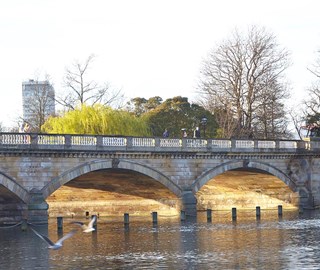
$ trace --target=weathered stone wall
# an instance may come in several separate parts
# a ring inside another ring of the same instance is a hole
[[[93,171],[109,169],[119,169],[137,172],[147,176],[165,187],[177,197],[182,203],[182,208],[195,208],[197,192],[212,179],[225,172],[235,169],[259,169],[275,176],[288,186],[298,196],[294,196],[290,199],[296,205],[299,196],[300,204],[307,207],[320,206],[320,158],[313,155],[308,156],[295,154],[249,153],[169,153],[95,153],[69,152],[53,153],[47,152],[34,154],[26,152],[17,154],[5,155],[0,156],[0,182],[5,188],[22,202],[29,205],[35,192],[41,193],[44,200],[64,185],[76,178]],[[46,211],[45,202],[38,201],[32,205],[34,211]],[[112,204],[103,211],[112,211]],[[34,206],[38,203],[43,205],[38,209]],[[57,203],[56,214],[60,211]],[[85,208],[90,208],[88,201]],[[163,210],[171,213],[172,209]]]

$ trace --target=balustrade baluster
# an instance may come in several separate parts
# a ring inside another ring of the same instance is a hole
[[[129,137],[107,136],[102,136],[100,142],[100,147],[122,147],[129,149],[133,147],[137,150],[150,147],[155,147],[155,151],[163,151],[160,149],[166,150],[170,148],[180,148],[183,152],[185,149],[198,151],[197,148],[210,149],[210,151],[215,151],[219,149],[232,149],[230,148],[248,149],[248,150],[257,148],[260,149],[291,149],[295,149],[312,150],[312,146],[317,147],[317,142],[311,144],[309,141],[298,141],[290,140],[286,141],[266,140],[247,140],[199,139],[190,139],[160,138],[159,137],[157,147],[155,138],[149,137]],[[56,146],[63,146],[67,149],[72,149],[72,146],[76,146],[77,149],[88,149],[87,146],[97,146],[98,141],[96,136],[92,135],[71,135],[49,134],[34,134],[12,133],[2,133],[0,136],[0,145],[31,145],[31,137],[35,138],[32,144],[40,146],[45,145],[47,150],[49,145]]]

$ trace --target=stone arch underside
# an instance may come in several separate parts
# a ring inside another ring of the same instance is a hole
[[[244,168],[253,169],[258,169],[269,173],[275,176],[284,182],[293,192],[297,191],[297,185],[285,174],[278,169],[270,165],[265,163],[252,161],[248,162],[244,161],[239,161],[235,162],[231,161],[220,165],[205,172],[196,179],[192,186],[193,194],[200,190],[202,186],[203,186],[214,177],[227,171],[238,169],[246,169]]]
[[[227,162],[216,167],[211,168],[198,177],[192,186],[192,190],[197,199],[197,206],[198,210],[210,208],[219,210],[228,209],[232,207],[241,208],[252,208],[256,206],[260,206],[267,209],[276,208],[278,204],[282,204],[286,208],[297,208],[299,205],[299,189],[294,181],[293,181],[284,173],[278,169],[263,162],[249,161],[235,161]]]
[[[139,163],[125,160],[120,160],[116,160],[96,161],[82,164],[60,175],[48,183],[42,190],[43,195],[45,199],[62,186],[72,180],[84,174],[100,170],[111,169],[119,169],[128,170],[140,173],[149,177],[160,183],[178,197],[180,197],[182,193],[182,190],[166,176],[160,172],[154,169]]]
[[[154,211],[158,212],[160,216],[177,216],[181,208],[181,200],[179,197],[181,190],[162,173],[154,169],[139,163],[125,160],[114,159],[110,160],[98,160],[82,164],[80,166],[73,168],[54,179],[43,189],[44,197],[49,206],[48,213],[50,217],[55,217],[60,215],[67,216],[80,216],[96,214],[101,217],[106,216],[120,216],[124,213],[129,213],[133,216],[150,216],[150,213]]]
[[[0,172],[0,185],[1,185],[11,192],[17,199],[26,204],[29,202],[30,198],[28,191],[14,180],[5,174]]]
[[[19,184],[14,180],[5,174],[0,172],[0,223],[6,222],[7,223],[16,223],[20,221],[27,216],[28,203],[30,199],[29,193]]]

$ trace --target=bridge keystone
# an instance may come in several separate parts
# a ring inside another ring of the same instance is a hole
[[[118,166],[120,162],[120,160],[116,158],[114,159],[112,159],[112,168],[118,168]]]

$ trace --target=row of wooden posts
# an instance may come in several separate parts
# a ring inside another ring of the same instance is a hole
[[[58,230],[61,230],[63,227],[63,217],[57,217],[57,222]],[[156,212],[152,212],[152,220],[153,224],[157,224],[158,222],[158,213]],[[129,225],[129,215],[128,213],[124,213],[124,224],[127,228]],[[260,221],[261,213],[261,209],[258,205],[256,208],[256,219]],[[237,219],[237,210],[236,208],[232,208],[232,221],[236,221]],[[207,221],[210,222],[212,221],[212,211],[211,209],[207,209]],[[278,205],[278,217],[282,217],[283,212],[282,207],[282,205]],[[186,215],[185,211],[181,210],[181,214],[180,217],[181,221],[185,221],[186,219]],[[98,226],[97,225],[97,222],[95,222],[94,227]],[[88,212],[86,212],[86,216],[89,217]]]

